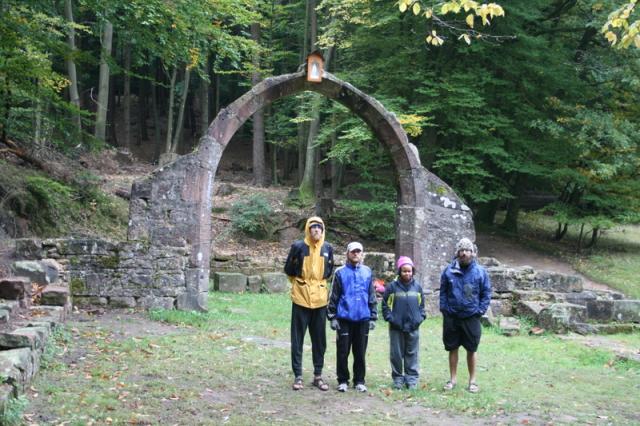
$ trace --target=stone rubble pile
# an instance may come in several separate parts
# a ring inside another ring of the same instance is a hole
[[[622,293],[602,290],[584,290],[582,277],[545,271],[536,271],[528,266],[510,268],[502,265],[492,257],[479,259],[486,267],[491,279],[494,293],[491,303],[491,315],[506,317],[514,316],[525,317],[540,327],[555,333],[566,333],[570,331],[582,334],[605,334],[640,331],[640,300],[627,300]]]
[[[45,261],[20,261],[12,263],[12,277],[0,277],[0,415],[3,414],[10,400],[24,393],[39,369],[44,350],[56,327],[65,320],[71,309],[71,301],[68,288],[60,284],[58,279],[63,268],[55,261],[50,259]]]

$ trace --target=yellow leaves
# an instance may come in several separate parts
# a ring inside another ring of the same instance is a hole
[[[470,28],[473,28],[474,26],[474,16],[473,14],[469,14],[466,19],[465,21]]]
[[[470,38],[469,34],[463,34],[457,38],[460,39],[464,39],[464,40],[469,46],[471,43],[471,36]]]
[[[187,64],[187,69],[190,70],[196,67],[199,61],[200,57],[200,49],[196,48],[190,48],[189,51],[189,64]]]
[[[608,31],[605,35],[605,37],[607,40],[611,45],[615,45],[617,41],[617,35],[611,31]]]
[[[630,24],[629,18],[637,5],[637,0],[626,0],[626,4],[615,10],[609,15],[607,20],[601,28],[601,32],[610,45],[620,49],[627,48],[632,45],[640,49],[640,19]]]
[[[444,40],[438,36],[435,30],[432,30],[432,33],[426,37],[426,42],[435,46],[441,46],[444,42]]]
[[[410,4],[411,4],[413,0],[399,0],[398,5],[399,3],[399,9],[401,13],[404,13],[408,8]]]
[[[619,28],[625,26],[626,22],[626,19],[620,17],[612,20],[611,19],[610,26],[614,28]]]
[[[477,2],[476,2],[472,0],[466,0],[468,1],[463,1],[462,0],[461,5],[465,12],[469,12],[471,10],[476,10],[478,6]]]
[[[425,120],[424,116],[413,114],[403,114],[398,116],[398,119],[407,134],[413,137],[416,137],[422,134],[422,124]]]
[[[444,3],[441,7],[441,11],[439,12],[443,15],[444,15],[450,12],[456,14],[459,12],[461,8],[461,4],[457,1],[453,0],[455,1],[451,1]]]
[[[505,15],[504,9],[498,3],[479,3],[473,0],[451,0],[440,3],[439,8],[435,11],[431,8],[423,9],[420,1],[414,0],[398,0],[399,11],[403,13],[410,9],[415,16],[421,14],[427,19],[435,19],[440,22],[436,15],[457,14],[463,11],[467,14],[465,21],[467,27],[473,29],[475,25],[475,18],[479,17],[483,25],[490,25],[491,19]],[[434,31],[424,39],[429,44],[435,46],[440,46],[444,43],[444,39],[440,37]],[[462,34],[457,38],[464,40],[467,45],[471,43],[471,34]],[[480,38],[480,33],[475,37]]]
[[[499,5],[495,3],[491,3],[487,4],[482,4],[479,8],[475,9],[476,15],[481,17],[483,25],[490,25],[490,18],[492,18],[500,16],[504,16],[504,12],[503,8]]]

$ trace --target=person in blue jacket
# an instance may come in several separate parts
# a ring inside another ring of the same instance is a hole
[[[469,372],[469,382],[467,390],[475,394],[479,390],[476,380],[477,351],[481,336],[481,329],[480,318],[487,310],[490,303],[492,290],[490,281],[486,270],[476,262],[477,248],[469,238],[462,238],[456,245],[456,256],[443,272],[441,276],[440,289],[440,310],[443,315],[443,341],[445,350],[449,352],[449,360],[450,378],[444,386],[444,390],[451,390],[456,386],[457,378],[458,350],[461,345],[465,348],[467,355],[467,364]]]
[[[347,247],[347,260],[345,265],[335,271],[327,313],[331,328],[337,332],[336,344],[337,348],[337,366],[338,392],[345,392],[348,388],[349,377],[348,358],[351,350],[353,353],[353,380],[354,388],[359,392],[366,392],[365,377],[365,356],[367,348],[369,331],[375,328],[377,317],[377,302],[371,269],[362,263],[364,257],[363,246],[358,242],[350,242]]]
[[[401,389],[406,386],[410,390],[417,389],[419,377],[419,327],[426,317],[424,294],[421,285],[414,280],[415,270],[413,261],[408,256],[400,256],[397,262],[398,278],[388,285],[383,296],[382,305],[383,317],[389,324],[390,357],[393,385],[395,389]]]

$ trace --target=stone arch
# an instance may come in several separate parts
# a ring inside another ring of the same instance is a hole
[[[212,186],[219,161],[226,146],[234,134],[251,115],[273,101],[304,91],[313,91],[341,103],[366,122],[376,136],[390,151],[398,178],[399,195],[396,216],[396,253],[412,257],[419,272],[418,278],[426,289],[437,287],[440,268],[451,256],[455,241],[463,235],[474,238],[473,226],[469,210],[445,183],[421,166],[416,147],[408,142],[407,136],[394,114],[387,111],[379,102],[351,85],[325,72],[321,83],[307,82],[305,71],[264,79],[244,95],[219,112],[202,138],[196,151],[154,171],[150,177],[132,185],[128,239],[145,241],[160,252],[164,249],[184,251],[184,288],[176,290],[176,308],[181,309],[206,309],[206,295],[208,290],[211,231]]]

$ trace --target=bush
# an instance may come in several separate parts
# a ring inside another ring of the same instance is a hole
[[[278,226],[279,222],[274,211],[265,198],[260,195],[253,195],[245,200],[236,203],[232,205],[231,210],[232,220],[231,218],[233,229],[252,237],[260,239],[267,239],[273,237]]]
[[[73,190],[69,187],[56,181],[40,176],[28,176],[25,180],[27,191],[29,195],[27,199],[27,213],[33,224],[34,229],[39,232],[45,233],[47,228],[59,226],[64,223],[63,218],[70,218],[73,220],[77,218],[77,209],[72,203],[72,197],[75,195]],[[66,232],[66,227],[62,227]]]
[[[80,175],[77,184],[71,185],[59,182],[37,172],[29,171],[12,165],[0,160],[0,225],[12,236],[16,237],[28,235],[32,233],[44,237],[50,237],[74,233],[94,235],[102,235],[114,238],[125,237],[128,203],[102,192],[98,186],[99,178],[89,174]],[[19,229],[17,225],[19,221],[27,225]]]
[[[387,201],[338,200],[336,210],[331,219],[332,222],[340,222],[344,225],[352,229],[358,234],[370,240],[385,242],[392,242],[395,238],[395,213],[396,203]]]
[[[0,414],[0,424],[9,426],[18,425],[22,424],[22,420],[24,411],[28,404],[28,399],[23,395],[18,396],[20,397],[15,398],[11,398],[7,401],[3,411]]]

